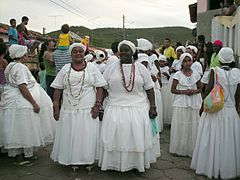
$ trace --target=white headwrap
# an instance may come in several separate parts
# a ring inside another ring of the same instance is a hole
[[[138,56],[138,57],[137,61],[141,63],[144,62],[148,62],[150,64],[149,56],[147,54],[143,53],[139,53]]]
[[[9,54],[12,59],[19,58],[23,57],[27,52],[27,47],[25,46],[14,44],[10,46],[9,49]]]
[[[125,40],[121,41],[118,45],[118,51],[120,51],[120,47],[124,44],[129,46],[131,49],[133,53],[133,55],[136,51],[136,47],[132,42]]]
[[[153,48],[153,46],[151,42],[143,38],[139,38],[141,39],[137,39],[138,44],[137,49],[140,50],[147,51],[148,50],[152,50]]]
[[[73,48],[78,47],[82,48],[84,51],[85,53],[86,49],[86,45],[85,47],[82,43],[73,43],[71,46],[70,44],[69,51],[71,55]]]
[[[101,61],[105,59],[106,57],[105,53],[103,51],[99,50],[97,50],[95,54],[96,54],[96,57],[97,61]]]
[[[221,48],[221,49],[218,54],[218,58],[221,63],[226,64],[230,63],[235,61],[233,54],[233,52],[232,48],[228,47],[225,47]]]
[[[186,48],[183,46],[179,46],[176,48],[176,52],[181,49],[183,52],[184,54],[186,52]]]
[[[194,45],[190,45],[186,47],[190,49],[195,53],[196,55],[198,51],[197,47],[193,46]]]
[[[91,61],[93,59],[93,55],[91,54],[87,54],[84,58],[87,62]]]
[[[163,55],[160,55],[159,58],[159,62],[160,60],[163,61],[167,62],[167,57]]]
[[[191,54],[189,53],[183,53],[182,55],[181,53],[180,59],[180,63],[182,63],[185,58],[188,57],[193,61],[193,58]]]

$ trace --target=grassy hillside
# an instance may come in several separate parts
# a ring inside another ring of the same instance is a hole
[[[183,27],[163,27],[159,28],[148,28],[130,29],[126,29],[126,39],[131,41],[135,43],[137,38],[145,38],[151,41],[155,46],[155,47],[159,47],[159,45],[163,43],[163,40],[167,37],[171,39],[173,43],[178,42],[182,42],[184,45],[187,40],[188,40],[192,41],[193,37],[192,36],[191,29]],[[83,37],[86,35],[93,38],[92,43],[91,41],[93,47],[101,47],[110,48],[111,43],[115,41],[121,41],[123,38],[123,32],[121,28],[100,28],[91,30],[85,27],[81,26],[73,26],[69,28],[71,31],[76,33]],[[61,31],[57,31],[47,34],[55,38],[57,38],[60,32]]]

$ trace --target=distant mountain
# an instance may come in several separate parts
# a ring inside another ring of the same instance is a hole
[[[126,29],[126,32],[125,30],[126,39],[131,41],[135,43],[137,38],[145,38],[151,41],[155,46],[155,47],[159,47],[159,45],[163,44],[163,40],[167,37],[171,39],[173,44],[176,42],[180,42],[185,45],[185,42],[188,40],[192,41],[193,38],[191,29],[184,27],[162,27],[158,28],[148,28]],[[86,35],[90,37],[90,38],[93,37],[93,40],[90,45],[94,47],[101,47],[110,48],[112,42],[117,41],[121,41],[123,38],[123,32],[121,28],[102,28],[92,29],[92,30],[82,26],[71,26],[69,30],[77,34],[82,37]],[[48,35],[52,37],[57,38],[61,31],[59,30],[60,31],[56,31],[48,33]]]

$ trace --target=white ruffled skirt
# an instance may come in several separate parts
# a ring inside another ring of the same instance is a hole
[[[99,165],[101,168],[101,170],[115,170],[124,172],[133,169],[138,169],[138,171],[143,172],[145,171],[145,168],[150,168],[150,163],[156,162],[156,158],[160,156],[160,149],[159,136],[158,134],[153,137],[151,127],[151,123],[148,114],[148,105],[143,105],[138,107],[107,106],[105,110],[102,125],[100,143],[100,152]]]
[[[159,89],[155,88],[154,90],[155,94],[155,101],[158,115],[157,115],[156,119],[158,123],[158,126],[159,132],[162,132],[163,128],[163,109],[162,96],[161,91]]]
[[[92,164],[98,159],[99,145],[99,118],[93,119],[91,116],[91,108],[71,110],[62,108],[60,114],[60,118],[57,123],[56,134],[53,149],[51,154],[51,158],[61,164],[68,165],[77,165]]]
[[[197,133],[197,130],[200,117],[199,116],[199,110],[197,109],[193,109],[189,107],[173,107],[173,114],[171,127],[170,140],[170,153],[177,154],[183,156],[187,156],[192,157],[193,152],[195,145]]]
[[[225,107],[217,113],[203,113],[201,117],[198,129],[197,139],[196,144],[193,155],[191,164],[191,168],[196,170],[196,174],[203,174],[211,178],[219,178],[219,177],[224,179],[240,177],[240,119],[235,108]]]

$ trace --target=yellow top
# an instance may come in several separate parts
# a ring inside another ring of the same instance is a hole
[[[70,34],[66,33],[68,34],[60,34],[59,37],[59,41],[58,46],[70,46]]]
[[[168,57],[166,58],[174,57],[172,58],[177,59],[177,56],[173,47],[169,46],[169,47],[165,49],[163,55],[164,53],[164,56]]]

